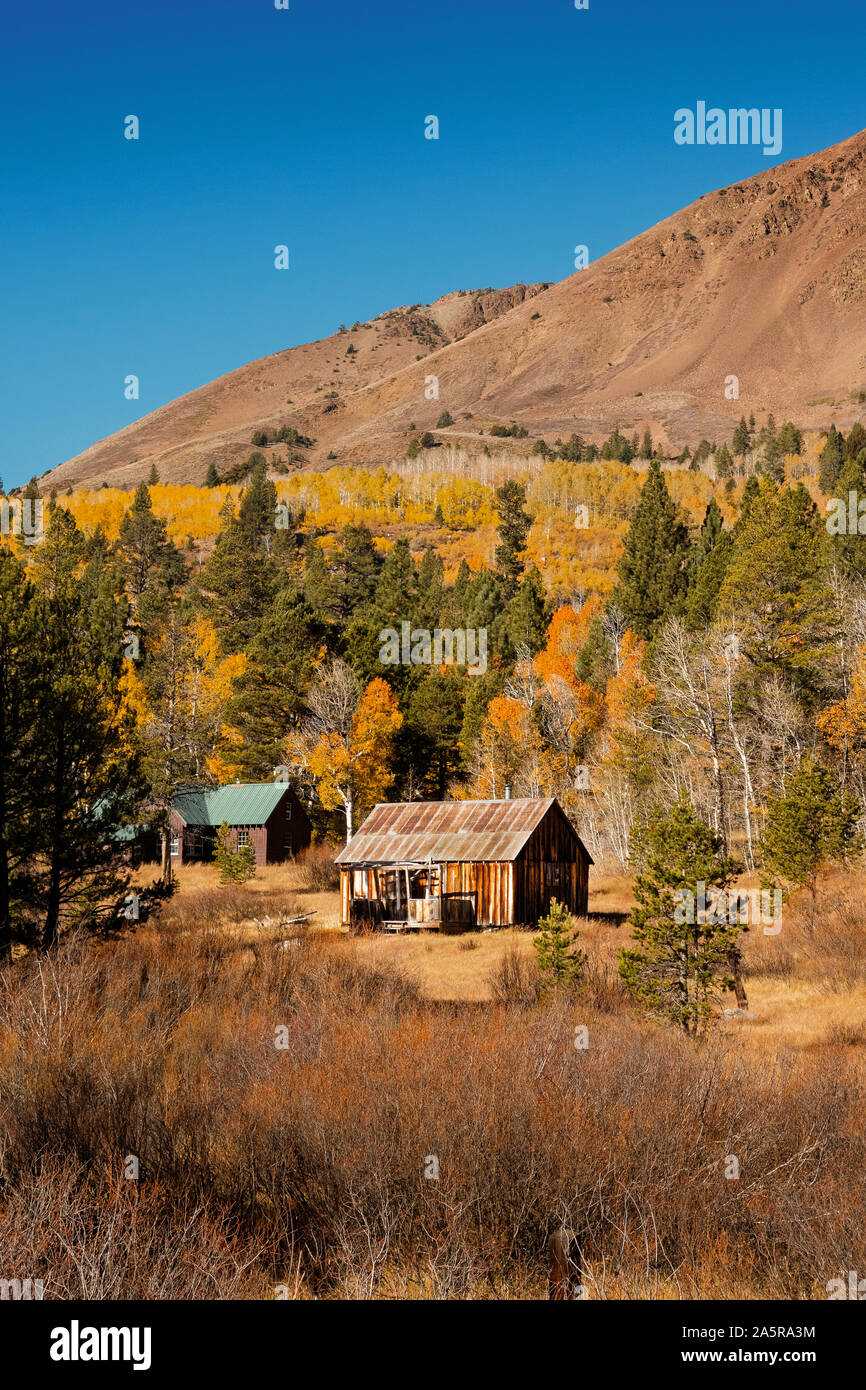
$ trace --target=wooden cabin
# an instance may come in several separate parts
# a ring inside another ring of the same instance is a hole
[[[256,864],[261,866],[290,859],[311,843],[311,825],[303,806],[290,784],[286,782],[269,783],[237,783],[214,789],[184,790],[173,797],[171,811],[171,855],[173,864],[212,860],[218,828],[225,823],[231,828],[230,847],[233,852],[250,845],[255,854]]]
[[[390,930],[413,928],[469,929],[475,927],[535,926],[556,898],[577,916],[587,913],[588,873],[592,858],[557,800],[510,799],[489,801],[420,802],[378,805],[336,859],[341,871],[341,917],[343,925],[357,930],[366,926]]]

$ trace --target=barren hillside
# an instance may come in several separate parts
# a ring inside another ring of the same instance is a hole
[[[574,430],[590,435],[648,426],[675,449],[702,436],[726,437],[741,413],[792,418],[802,427],[836,421],[842,428],[865,413],[859,396],[866,388],[866,131],[821,153],[788,163],[706,196],[559,284],[452,293],[432,304],[399,308],[317,342],[261,358],[161,408],[60,466],[45,479],[57,487],[135,484],[155,463],[164,481],[201,482],[211,461],[221,472],[249,455],[253,431],[293,426],[317,442],[303,454],[305,466],[328,467],[328,461],[389,464],[405,456],[410,424],[430,430],[447,408],[456,422],[440,436],[480,443],[479,431],[514,420],[551,441]],[[725,399],[725,381],[733,374],[739,379],[740,399]],[[432,373],[439,379],[439,400],[425,399],[425,383]],[[272,445],[271,456],[284,457],[286,446]]]

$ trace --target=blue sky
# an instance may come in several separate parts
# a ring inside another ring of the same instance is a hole
[[[563,0],[294,0],[281,12],[268,0],[46,1],[7,8],[0,22],[2,361],[3,479],[8,487],[24,482],[158,406],[256,357],[316,338],[398,304],[431,300],[453,289],[562,278],[573,271],[573,246],[586,243],[593,260],[707,191],[842,140],[866,124],[858,62],[864,51],[866,17],[853,0],[733,0],[717,5],[646,0],[591,0],[586,12]],[[753,147],[678,147],[673,142],[674,110],[707,105],[783,108],[784,145],[775,161]],[[125,141],[122,121],[130,113],[140,117],[140,140]],[[291,269],[275,271],[273,247],[290,246]],[[440,140],[424,139],[424,117],[439,116]],[[124,378],[140,377],[140,400],[124,399]]]

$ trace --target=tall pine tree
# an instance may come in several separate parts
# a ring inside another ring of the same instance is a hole
[[[688,532],[668,491],[664,475],[657,460],[653,460],[625,538],[623,552],[617,568],[618,583],[612,599],[639,637],[649,640],[668,616],[681,610],[686,591],[689,544]]]

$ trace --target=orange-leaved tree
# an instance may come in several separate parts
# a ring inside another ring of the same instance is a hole
[[[861,804],[866,796],[866,646],[862,646],[858,652],[847,695],[817,715],[816,724],[829,745],[838,756],[843,767],[854,783]]]
[[[370,808],[382,799],[395,778],[391,767],[395,737],[403,722],[396,695],[384,679],[376,677],[362,691],[355,672],[345,662],[334,660],[321,670],[307,698],[311,713],[290,743],[289,755],[315,781],[323,807],[329,810],[342,809],[345,815],[347,843],[353,837],[357,813]]]

